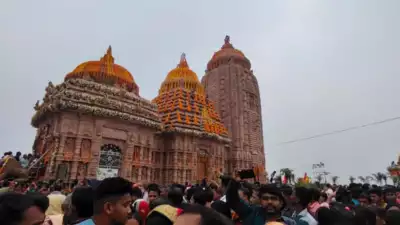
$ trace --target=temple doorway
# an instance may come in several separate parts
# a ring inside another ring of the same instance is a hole
[[[106,144],[101,147],[100,153],[100,157],[99,166],[97,169],[97,179],[100,180],[111,177],[117,177],[119,173],[119,170],[121,166],[122,151],[121,151],[120,147],[117,146],[113,144]]]
[[[197,170],[197,179],[200,181],[206,177],[208,176],[207,170],[208,164],[208,156],[206,152],[204,151],[200,151],[198,155]]]

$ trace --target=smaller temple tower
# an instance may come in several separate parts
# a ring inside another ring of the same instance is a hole
[[[260,180],[264,180],[265,176],[264,172],[265,158],[263,139],[261,105],[259,88],[257,80],[253,73],[249,59],[239,50],[233,47],[230,41],[230,37],[226,36],[223,45],[219,51],[215,52],[211,59],[208,63],[206,73],[202,79],[202,83],[205,87],[206,93],[209,98],[216,102],[216,108],[219,113],[224,124],[227,127],[232,144],[231,154],[232,160],[232,169],[238,170],[254,168]]]

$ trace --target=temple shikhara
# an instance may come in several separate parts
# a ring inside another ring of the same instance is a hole
[[[80,180],[84,178],[101,180],[107,177],[120,176],[133,181],[153,181],[157,183],[194,182],[205,178],[214,179],[217,173],[231,173],[239,170],[253,168],[258,179],[262,181],[266,180],[260,97],[258,82],[251,69],[251,63],[242,52],[234,48],[227,36],[221,49],[214,54],[208,63],[206,72],[200,81],[196,73],[191,70],[184,54],[180,58],[179,64],[167,74],[159,89],[158,95],[151,101],[140,97],[139,85],[128,70],[114,62],[111,46],[100,60],[84,62],[66,75],[63,83],[56,85],[49,82],[42,102],[38,101],[34,107],[36,111],[32,119],[32,125],[38,130],[33,147],[34,154],[41,156],[44,165],[40,175],[44,179]]]

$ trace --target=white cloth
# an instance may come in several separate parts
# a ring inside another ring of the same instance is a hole
[[[298,216],[302,217],[299,219],[302,220],[308,223],[308,225],[318,225],[318,223],[314,218],[308,211],[307,208],[305,209],[298,214]]]

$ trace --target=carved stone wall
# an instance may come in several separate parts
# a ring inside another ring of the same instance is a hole
[[[216,107],[219,111],[221,118],[228,130],[229,136],[233,142],[229,153],[225,149],[225,154],[230,154],[231,158],[230,162],[233,170],[239,170],[259,166],[265,166],[265,157],[263,141],[262,120],[260,94],[257,80],[252,71],[239,64],[232,63],[228,64],[224,64],[211,70],[206,72],[206,75],[202,78],[202,82],[210,99],[216,103]],[[264,176],[260,176],[262,179]]]

